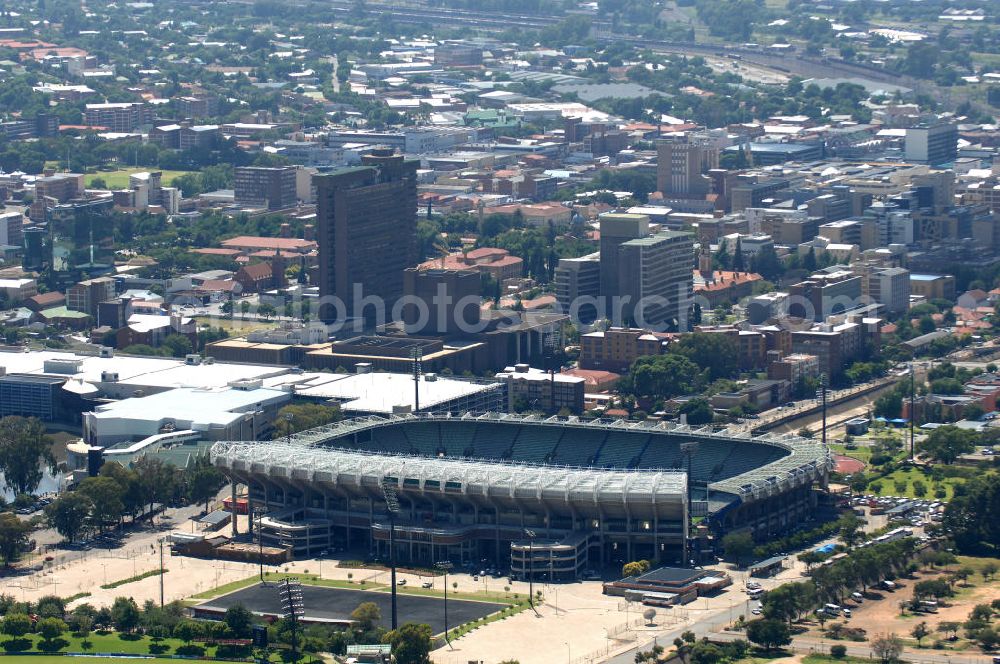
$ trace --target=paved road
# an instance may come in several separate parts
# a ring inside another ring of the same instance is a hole
[[[946,653],[906,647],[901,658],[905,661],[923,664],[992,664],[992,657],[981,653],[950,652]],[[831,645],[844,645],[849,656],[862,658],[877,659],[871,649],[870,644],[818,638],[811,636],[794,637],[791,649],[798,653],[819,653],[828,654]],[[745,638],[744,633],[718,632],[709,635],[710,639],[720,641],[729,641]]]

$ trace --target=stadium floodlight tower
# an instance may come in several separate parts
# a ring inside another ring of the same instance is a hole
[[[389,517],[389,559],[391,579],[391,624],[392,630],[396,630],[398,625],[397,620],[397,591],[394,534],[395,527],[395,516],[401,511],[395,485],[389,477],[383,477],[382,482],[382,491],[386,504]]]
[[[536,535],[535,531],[530,529],[525,529],[523,533],[527,536],[529,544],[528,549],[528,565],[525,569],[529,583],[529,604],[533,610],[537,613],[537,609],[534,603],[533,578],[533,542]]]
[[[691,458],[698,451],[698,442],[694,441],[680,443],[680,450],[684,454],[686,461],[687,483],[687,495],[688,505],[686,526],[690,526],[693,509],[693,487],[691,470],[692,466]],[[683,541],[682,548],[682,561],[684,565],[693,564],[693,560],[689,559],[688,544],[688,537],[686,533],[681,536]],[[709,489],[706,482],[706,502],[708,499],[708,495]]]
[[[279,591],[284,616],[290,626],[291,637],[290,642],[293,662],[298,660],[297,650],[298,644],[297,640],[298,624],[304,615],[304,607],[301,584],[286,578]]]
[[[413,412],[416,413],[420,411],[420,378],[422,371],[423,348],[418,345],[412,348],[410,353],[412,364],[412,371],[414,383],[414,407]]]
[[[450,641],[448,615],[448,605],[447,603],[448,593],[447,589],[448,585],[448,573],[453,567],[453,563],[448,560],[436,562],[435,566],[439,569],[442,570],[444,574],[444,621],[445,639],[449,647],[452,648]]]
[[[826,373],[821,373],[819,377],[819,386],[816,397],[820,401],[822,414],[821,433],[821,441],[825,448],[827,441],[827,409],[828,387],[828,378]]]

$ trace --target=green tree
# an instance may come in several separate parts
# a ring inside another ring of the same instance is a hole
[[[9,566],[18,559],[20,554],[27,545],[29,535],[33,527],[28,523],[20,520],[11,512],[0,513],[0,553],[3,557],[5,566]]]
[[[691,425],[698,425],[711,423],[714,419],[714,413],[709,400],[702,397],[698,397],[689,400],[680,407],[679,412],[686,416],[687,423]]]
[[[651,567],[650,561],[646,560],[639,560],[626,563],[623,565],[622,572],[623,576],[629,577],[642,575],[649,571]]]
[[[918,647],[922,647],[922,639],[930,634],[930,630],[926,622],[922,621],[913,627],[910,633],[918,642]]]
[[[693,393],[700,391],[702,380],[702,372],[698,365],[683,355],[673,354],[640,357],[632,364],[627,382],[630,391],[637,396],[664,398]]]
[[[190,620],[180,621],[173,630],[173,637],[183,641],[188,644],[201,634],[201,629],[200,624]]]
[[[374,602],[363,602],[354,609],[351,614],[351,618],[362,632],[367,632],[373,629],[381,619],[381,611],[378,605]]]
[[[791,637],[788,625],[781,621],[768,619],[754,620],[747,624],[747,639],[768,651],[772,651],[778,648],[791,643]]]
[[[899,661],[903,650],[903,641],[895,634],[876,635],[878,636],[871,640],[871,649],[882,664],[891,664]]]
[[[7,634],[13,637],[18,638],[22,637],[30,632],[32,628],[32,622],[28,615],[18,612],[14,613],[9,613],[4,617],[3,624],[3,633]]]
[[[225,613],[224,620],[226,625],[232,633],[234,638],[249,638],[252,627],[255,621],[253,615],[246,607],[239,603],[229,606]]]
[[[174,333],[167,336],[162,343],[162,347],[170,356],[180,358],[184,357],[193,352],[193,344],[189,338],[181,334]]]
[[[969,453],[975,449],[976,433],[950,425],[936,428],[922,441],[917,446],[918,450],[935,461],[950,465],[962,454]]]
[[[266,320],[274,317],[277,313],[276,308],[272,305],[268,303],[263,303],[258,306],[257,312],[258,316]]]
[[[0,469],[3,473],[6,487],[16,494],[34,494],[43,476],[43,464],[54,469],[55,462],[51,451],[52,439],[46,435],[44,425],[39,419],[31,417],[8,416],[0,419]]]
[[[97,526],[102,532],[106,526],[118,523],[121,519],[125,509],[123,499],[124,491],[120,484],[113,478],[105,476],[98,476],[85,478],[80,484],[77,491],[89,498],[92,504],[91,517]]]
[[[119,632],[127,634],[136,630],[141,625],[141,613],[139,608],[134,599],[130,597],[116,597],[111,608],[111,616],[115,629]]]
[[[45,508],[45,513],[48,524],[71,543],[75,541],[90,515],[93,508],[93,501],[85,494],[76,491],[63,493]]]
[[[61,619],[54,617],[47,617],[39,620],[36,625],[36,630],[45,641],[52,641],[60,637],[66,631],[67,627],[66,623]]]
[[[283,407],[279,410],[275,419],[275,429],[274,438],[281,438],[302,431],[338,421],[342,419],[342,414],[338,406],[329,406],[321,404],[295,404]]]
[[[728,335],[716,333],[700,333],[696,332],[682,336],[680,340],[669,346],[670,352],[679,354],[689,359],[697,366],[708,370],[708,380],[712,381],[722,378],[729,378],[736,374],[738,367],[739,355],[737,343]]]
[[[860,518],[852,514],[848,514],[838,519],[839,529],[839,533],[845,544],[852,547],[861,541],[864,537],[863,531],[861,530],[862,522]]]
[[[397,629],[387,633],[384,638],[392,647],[393,656],[397,664],[428,664],[430,660],[429,655],[431,648],[432,631],[430,626],[426,624],[411,623],[404,624]]]
[[[65,615],[65,603],[63,599],[57,596],[51,595],[41,597],[36,604],[36,612],[41,618],[52,617],[62,619]]]
[[[748,531],[729,533],[723,537],[721,543],[725,558],[740,565],[752,556],[755,545],[752,535]]]
[[[224,480],[222,474],[213,466],[206,463],[195,468],[191,474],[189,488],[189,499],[194,503],[204,503],[205,511],[209,511],[209,503],[217,494]]]

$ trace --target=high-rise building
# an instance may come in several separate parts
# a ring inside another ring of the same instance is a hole
[[[625,213],[611,213],[600,216],[600,294],[605,295],[617,294],[620,290],[618,282],[619,278],[618,262],[619,258],[619,247],[625,242],[647,236],[649,232],[649,219],[646,215]]]
[[[667,198],[702,198],[711,191],[711,179],[705,174],[708,170],[718,168],[719,164],[719,149],[715,146],[692,142],[684,142],[665,140],[657,144],[657,188]]]
[[[910,161],[935,165],[951,162],[957,157],[958,130],[956,125],[949,123],[943,122],[935,124],[928,124],[906,129],[905,142],[905,158]]]
[[[115,294],[115,281],[108,277],[100,277],[79,282],[66,289],[66,309],[87,313],[96,318],[100,304],[112,299]]]
[[[583,323],[593,322],[597,316],[596,298],[600,295],[600,253],[596,252],[582,257],[560,259],[554,273],[554,285],[556,298],[562,312]]]
[[[22,213],[18,211],[10,211],[8,212],[0,213],[0,246],[7,247],[11,246],[16,247],[23,247],[23,230],[24,218]]]
[[[48,208],[59,203],[63,203],[83,195],[84,191],[83,176],[78,174],[62,173],[53,175],[36,178],[34,198],[29,210],[29,215],[32,221],[36,223],[45,221]]]
[[[891,313],[902,313],[908,310],[911,291],[909,270],[899,267],[891,267],[887,268],[876,268],[863,275],[864,294],[884,306],[885,311]]]
[[[375,296],[382,299],[387,313],[391,306],[403,293],[403,271],[417,262],[416,220],[416,171],[420,162],[405,159],[389,150],[376,150],[362,157],[362,166],[316,176],[319,255],[318,281],[321,297],[335,296],[344,304],[343,314],[349,317],[364,317],[368,321],[373,313],[370,307],[362,309],[362,302],[356,300],[356,289],[361,297]],[[320,316],[323,321],[334,321],[338,313],[331,304],[321,306]]]
[[[135,131],[152,120],[152,110],[141,102],[129,102],[127,103],[103,103],[86,105],[84,115],[84,121],[86,125],[94,127],[103,127],[112,132],[123,133],[130,133]]]
[[[828,272],[819,272],[796,284],[791,285],[788,290],[790,298],[788,313],[791,317],[813,320],[820,322],[825,321],[830,316],[845,313],[863,305],[862,296],[862,278],[845,269]]]
[[[476,331],[480,321],[481,298],[480,293],[482,281],[479,272],[474,270],[427,269],[407,268],[404,272],[404,290],[407,300],[402,309],[402,318],[407,334],[454,335]]]
[[[296,189],[296,169],[293,165],[283,167],[236,167],[234,177],[234,196],[236,204],[251,207],[265,207],[271,210],[283,209],[295,206],[297,202]]]
[[[50,268],[59,285],[68,285],[87,277],[102,274],[111,270],[114,264],[113,200],[110,196],[97,199],[79,199],[56,205],[47,209],[49,245],[51,251]]]
[[[482,47],[472,44],[459,41],[449,41],[435,46],[434,53],[434,61],[435,65],[443,67],[477,66],[482,64],[483,56],[483,51]]]
[[[688,312],[691,302],[693,283],[693,234],[676,231],[665,231],[628,241],[620,244],[618,259],[618,293],[602,293],[606,296],[617,295],[623,297],[622,320],[644,326],[648,325],[683,331],[688,328]]]

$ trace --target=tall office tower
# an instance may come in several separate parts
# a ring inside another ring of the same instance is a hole
[[[596,299],[600,294],[600,254],[596,252],[581,257],[560,259],[554,273],[554,286],[557,301],[560,307],[560,311],[583,323],[592,323],[597,317]]]
[[[685,331],[689,326],[688,315],[693,287],[694,237],[691,233],[675,231],[664,231],[656,234],[623,242],[618,249],[618,295],[630,298],[622,310],[624,323],[661,327],[672,330]]]
[[[709,170],[719,168],[719,148],[699,143],[664,140],[657,144],[657,189],[667,198],[704,198],[712,189],[712,180],[706,174]]]
[[[958,130],[956,125],[945,122],[933,124],[926,124],[906,129],[905,140],[905,157],[908,161],[912,161],[934,165],[942,164],[954,161],[957,155]]]
[[[237,204],[246,206],[265,207],[271,210],[283,209],[295,206],[297,202],[296,189],[296,167],[291,166],[283,167],[236,167],[234,177],[234,197]]]
[[[649,232],[649,219],[646,215],[623,213],[611,213],[600,216],[600,291],[601,295],[617,294],[619,290],[618,282],[619,276],[618,262],[619,258],[618,247],[627,241],[647,236]]]
[[[405,331],[410,334],[459,335],[476,331],[480,321],[482,299],[480,295],[482,281],[479,272],[475,270],[428,269],[424,270],[415,267],[404,269],[404,288],[407,300],[401,311]]]
[[[367,323],[373,323],[375,311],[355,299],[355,284],[361,288],[361,296],[376,296],[384,300],[387,318],[392,305],[403,293],[403,271],[417,262],[416,219],[416,171],[420,161],[407,160],[389,150],[376,150],[362,157],[362,166],[316,176],[319,255],[319,287],[321,297],[336,296],[344,305],[344,316],[364,317]],[[337,312],[329,303],[320,308],[320,318],[328,323],[336,320]]]
[[[114,267],[113,199],[108,196],[97,199],[74,200],[48,208],[46,214],[48,221],[48,246],[52,252],[49,266],[58,285],[64,287],[88,277],[105,274]]]

